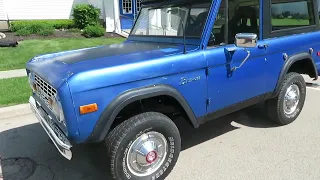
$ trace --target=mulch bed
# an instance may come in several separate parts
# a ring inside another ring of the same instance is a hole
[[[65,31],[57,30],[53,35],[47,36],[40,36],[35,34],[28,36],[19,36],[14,32],[4,32],[6,36],[6,38],[4,39],[0,39],[0,43],[2,41],[19,41],[35,39],[46,39],[63,38],[87,38],[80,33],[76,33]],[[104,37],[109,38],[118,37],[122,37],[114,33],[105,33]]]

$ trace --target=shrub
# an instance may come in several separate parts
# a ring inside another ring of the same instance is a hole
[[[31,31],[27,28],[24,28],[20,29],[17,31],[16,32],[17,35],[22,36],[27,36],[32,34]]]
[[[54,27],[53,27],[50,25],[46,25],[42,27],[37,33],[39,35],[44,36],[48,36],[54,34],[54,29],[55,31]]]
[[[81,33],[81,30],[77,28],[72,28],[68,30],[68,32],[75,33]]]
[[[31,24],[30,26],[26,26],[25,28],[31,30],[29,31],[33,34],[35,34],[39,32],[43,29],[47,27],[45,26],[49,26],[50,25],[42,24]]]
[[[83,31],[84,32],[83,34],[87,37],[100,37],[104,35],[105,34],[105,30],[102,26],[98,25],[90,25],[86,27],[85,27]]]
[[[73,8],[73,12],[72,15],[74,19],[75,28],[76,27],[82,29],[89,25],[95,25],[99,24],[99,18],[101,11],[99,8],[97,8],[90,4],[78,4]]]
[[[14,21],[10,22],[10,26],[12,31],[16,32],[21,29],[27,28],[32,29],[36,29],[40,26],[50,25],[51,26],[57,29],[68,29],[74,27],[74,23],[73,20],[69,20],[70,19],[66,20],[28,20]]]
[[[70,29],[74,27],[74,21],[72,19],[68,19],[66,20],[57,20],[51,21],[52,25],[55,29]]]
[[[27,26],[25,27],[16,31],[17,35],[21,36],[25,36],[33,34],[36,34],[44,36],[52,35],[54,32],[54,27],[52,25],[48,24],[33,24],[29,26]]]

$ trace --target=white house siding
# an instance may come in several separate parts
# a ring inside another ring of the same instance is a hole
[[[103,4],[102,0],[0,0],[0,18],[1,16],[1,1],[4,1],[5,8],[8,15],[9,20],[19,20],[42,19],[68,19],[72,18],[71,13],[72,13],[72,9],[74,5],[83,3],[87,4],[88,3],[92,4],[101,9],[101,18],[103,18],[104,10]]]
[[[106,29],[107,32],[114,32],[119,33],[121,32],[121,28],[119,16],[120,15],[119,8],[119,1],[117,0],[104,0],[105,17]]]
[[[5,0],[0,0],[0,21],[5,20],[7,20],[7,15],[5,10],[4,1]]]

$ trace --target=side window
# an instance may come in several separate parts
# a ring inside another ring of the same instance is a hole
[[[211,37],[209,41],[208,46],[219,46],[229,44],[233,44],[236,33],[255,33],[259,36],[259,16],[260,0],[250,0],[246,1],[240,0],[222,0],[211,34]],[[226,22],[226,11],[225,7],[227,1],[228,5],[228,22]],[[224,30],[227,25],[227,31]]]
[[[198,36],[198,34],[200,34],[206,22],[207,17],[209,10],[209,8],[200,7],[194,6],[194,7],[190,9],[190,16],[188,16],[186,27],[186,36]]]
[[[311,0],[301,0],[289,2],[282,2],[278,0],[271,0],[271,19],[272,31],[282,30],[287,29],[306,26],[315,25],[315,19],[313,11],[313,1]]]

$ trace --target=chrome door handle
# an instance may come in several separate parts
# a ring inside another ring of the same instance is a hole
[[[237,48],[235,47],[229,47],[227,48],[226,48],[228,52],[233,52],[237,51]]]
[[[231,68],[231,71],[234,71],[242,67],[244,64],[249,58],[251,54],[251,52],[247,50],[244,50],[247,52],[247,56],[245,58],[238,67],[236,66],[235,66]]]

